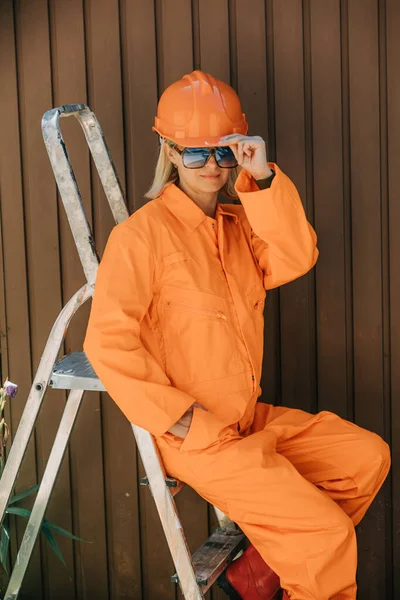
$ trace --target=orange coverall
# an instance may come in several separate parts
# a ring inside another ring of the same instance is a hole
[[[243,169],[235,185],[242,205],[217,205],[215,219],[209,217],[174,184],[169,184],[159,198],[148,203],[112,231],[99,268],[84,350],[104,385],[129,420],[151,432],[156,438],[168,474],[184,481],[236,522],[279,577],[292,600],[355,599],[356,545],[354,526],[362,517],[386,477],[390,460],[387,445],[377,436],[326,411],[313,416],[305,412],[258,403],[262,365],[265,291],[296,279],[311,269],[317,260],[316,236],[306,218],[296,187],[274,162],[268,164],[277,173],[269,189],[260,190],[250,174]],[[184,441],[167,431],[195,402],[207,410],[195,407],[190,431]]]

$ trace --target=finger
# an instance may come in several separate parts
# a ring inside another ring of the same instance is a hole
[[[188,415],[181,418],[177,423],[177,425],[180,425],[184,427],[189,427],[191,423],[193,417]]]
[[[237,145],[229,145],[229,146],[233,153],[237,161],[238,161],[238,149]]]
[[[219,141],[219,145],[225,145],[231,143],[236,143],[240,141],[246,141],[256,145],[260,146],[265,143],[264,139],[260,136],[245,136],[241,134],[230,134],[225,136],[221,136]]]
[[[239,164],[242,165],[243,163],[243,148],[244,144],[243,142],[239,142],[238,145],[238,159],[237,159]]]
[[[244,139],[248,137],[242,134],[235,133],[231,133],[233,134],[230,134],[223,136],[220,137],[221,140],[228,140],[234,138],[240,139]]]
[[[244,142],[242,147],[243,149],[243,155],[247,156],[251,159],[253,146],[247,142]]]
[[[223,136],[221,137],[218,143],[219,146],[225,146],[238,143],[238,142],[243,140],[247,137],[239,134],[229,134],[231,135]]]
[[[168,431],[169,432],[176,436],[181,438],[185,438],[190,428],[184,427],[178,424],[173,424]]]

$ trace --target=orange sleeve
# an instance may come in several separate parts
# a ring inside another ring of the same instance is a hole
[[[238,177],[235,187],[244,209],[251,228],[251,235],[253,250],[260,266],[264,273],[264,287],[268,290],[285,284],[307,273],[316,263],[318,256],[318,251],[316,246],[317,238],[313,229],[307,221],[300,197],[294,184],[280,169],[275,163],[268,163],[270,167],[276,174],[269,189],[260,190],[252,176],[246,170],[242,170]]]
[[[144,428],[154,435],[161,435],[177,422],[186,411],[195,401],[192,397],[173,387],[160,365],[143,346],[140,337],[140,325],[151,303],[155,264],[151,245],[141,233],[122,224],[115,227],[110,236],[98,271],[90,317],[84,344],[84,350],[96,373],[113,399],[131,422]]]

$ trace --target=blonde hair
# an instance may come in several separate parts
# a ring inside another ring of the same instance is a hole
[[[177,182],[179,178],[177,169],[173,164],[170,159],[167,152],[167,146],[174,147],[175,143],[169,140],[163,139],[161,141],[158,159],[155,170],[154,178],[151,187],[145,195],[146,198],[153,199],[158,198],[162,193],[168,184]],[[228,179],[220,191],[229,199],[239,199],[234,186],[238,175],[240,171],[240,167],[236,167],[231,169],[230,168]]]

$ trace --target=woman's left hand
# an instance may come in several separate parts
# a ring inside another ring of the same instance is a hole
[[[268,165],[266,153],[266,145],[263,139],[259,136],[246,136],[238,134],[231,134],[220,138],[219,146],[229,146],[233,152],[239,165],[250,173],[255,180],[264,179],[270,176],[273,172]]]

